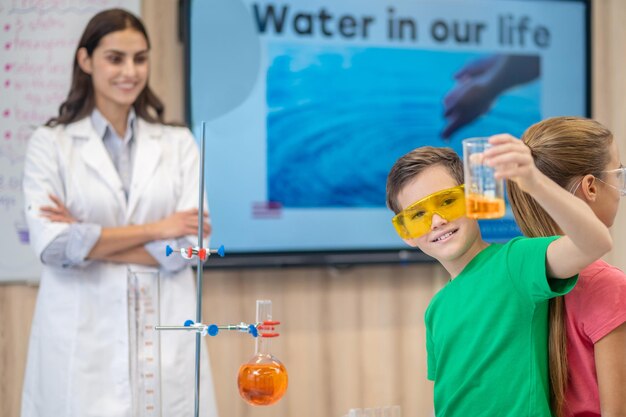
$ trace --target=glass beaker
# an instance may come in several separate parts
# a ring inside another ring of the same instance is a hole
[[[493,167],[488,166],[483,163],[483,152],[492,146],[488,141],[488,137],[477,137],[463,140],[463,151],[466,201],[466,213],[467,217],[475,219],[491,219],[500,218],[505,215],[504,184],[504,180],[495,178]]]
[[[160,279],[158,270],[150,270],[136,271],[128,268],[128,311],[130,376],[133,416],[142,417],[161,417],[161,387],[160,344],[160,333],[153,327],[160,324]]]
[[[280,400],[286,391],[288,384],[288,374],[284,365],[270,353],[270,340],[278,334],[270,332],[272,326],[262,324],[259,328],[259,332],[256,342],[255,354],[252,359],[240,367],[238,377],[238,386],[241,397],[250,404],[256,406],[272,405]],[[272,305],[270,300],[256,300],[256,323],[272,322]]]

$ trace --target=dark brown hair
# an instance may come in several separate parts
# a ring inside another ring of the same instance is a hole
[[[85,48],[89,56],[91,56],[103,37],[113,32],[120,31],[131,28],[141,33],[145,38],[149,49],[150,45],[148,36],[144,26],[138,18],[129,12],[122,9],[109,9],[96,14],[88,23],[82,35],[75,53],[71,86],[70,90],[66,99],[59,107],[59,114],[46,122],[46,126],[65,125],[81,119],[93,111],[95,104],[94,93],[91,76],[83,71],[78,64],[77,54],[80,48]],[[152,123],[158,122],[163,123],[164,105],[152,91],[146,82],[146,85],[133,104],[136,114],[143,119]]]
[[[610,159],[610,146],[613,140],[612,133],[598,122],[588,119],[576,117],[554,117],[535,124],[526,130],[521,139],[530,149],[536,165],[540,171],[567,190],[571,190],[584,175],[589,174],[601,178],[606,165]],[[549,327],[550,325],[549,352],[552,408],[557,417],[562,417],[568,379],[565,320],[565,307],[562,296],[550,299]],[[507,181],[507,193],[516,220],[524,235],[532,237],[558,235],[562,233],[554,220],[530,195],[524,192],[512,181]]]
[[[440,165],[444,166],[459,185],[464,182],[463,164],[459,156],[452,148],[425,146],[413,150],[398,159],[391,169],[387,177],[386,192],[387,207],[397,214],[402,210],[397,200],[398,195],[403,188],[419,174],[429,167]]]

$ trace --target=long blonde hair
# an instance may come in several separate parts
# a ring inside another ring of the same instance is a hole
[[[588,119],[576,117],[554,117],[535,124],[526,130],[521,139],[530,149],[536,165],[540,171],[564,188],[571,190],[584,175],[589,174],[601,178],[606,165],[610,159],[610,146],[613,140],[613,134],[598,122]],[[551,394],[551,405],[557,417],[562,417],[568,379],[565,321],[565,307],[563,297],[550,299],[549,328],[549,351]],[[507,181],[508,196],[516,220],[523,234],[530,237],[558,235],[562,233],[553,219],[532,197],[524,192],[512,181]]]

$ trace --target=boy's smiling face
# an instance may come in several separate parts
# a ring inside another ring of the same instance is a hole
[[[482,243],[480,232],[477,221],[464,216],[456,220],[449,222],[435,213],[432,217],[432,224],[429,232],[417,238],[403,240],[410,246],[417,247],[425,253],[441,262],[447,270],[456,269],[453,264],[469,262],[476,252],[471,249]],[[447,168],[442,165],[434,165],[424,170],[405,186],[400,191],[397,197],[397,201],[403,209],[420,200],[436,192],[459,185],[450,174]]]

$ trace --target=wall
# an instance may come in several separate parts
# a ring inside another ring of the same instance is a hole
[[[626,37],[626,28],[623,24],[626,18],[626,3],[621,0],[593,0],[593,28],[594,40],[592,45],[593,51],[593,116],[612,130],[619,146],[622,164],[626,164],[626,120],[624,116],[626,109],[626,77],[623,72],[626,67],[626,56],[624,52],[624,41]],[[614,242],[614,250],[606,257],[607,261],[626,271],[626,204],[622,197],[622,202],[614,224],[612,228],[612,234]]]
[[[324,268],[277,270],[246,270],[206,273],[204,288],[204,317],[211,322],[233,322],[254,317],[254,299],[269,298],[274,301],[274,315],[282,321],[282,335],[273,345],[273,353],[285,363],[290,373],[290,388],[281,402],[272,408],[251,408],[238,399],[235,379],[239,365],[253,354],[254,344],[244,336],[233,334],[208,340],[221,416],[299,416],[341,417],[350,407],[401,404],[404,416],[429,416],[432,409],[432,388],[425,375],[423,312],[430,298],[445,280],[445,272],[435,264],[407,267],[372,267],[341,270]],[[597,0],[593,2],[594,22],[594,51],[593,98],[594,116],[613,130],[619,143],[622,161],[626,161],[626,127],[623,115],[626,110],[626,79],[623,73],[626,63],[623,46],[626,35],[626,3],[621,0]],[[27,341],[37,289],[26,285],[5,285],[0,287],[0,416],[17,416]],[[167,104],[170,119],[183,119],[183,93],[182,50],[175,40],[175,0],[144,1],[143,12],[154,45],[152,85]],[[622,204],[613,232],[615,248],[606,259],[626,271],[626,205]]]

